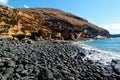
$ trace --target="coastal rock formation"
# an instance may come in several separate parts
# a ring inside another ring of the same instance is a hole
[[[93,24],[92,24],[85,19],[84,19],[80,17],[78,17],[72,14],[61,11],[61,10],[49,8],[30,8],[26,9],[27,8],[23,9],[19,9],[22,10],[24,12],[25,12],[29,14],[31,14],[32,13],[35,17],[36,18],[40,20],[41,20],[41,19],[49,22],[50,24],[47,26],[54,32],[56,32],[62,34],[60,35],[66,39],[71,39],[84,37],[85,38],[94,38],[98,36],[109,37],[109,33],[108,31]]]
[[[26,36],[32,39],[38,38],[43,39],[60,39],[71,40],[83,38],[97,38],[97,36],[108,37],[109,37],[109,32],[106,30],[88,22],[87,20],[76,16],[69,13],[64,12],[60,10],[47,8],[38,8],[20,9],[15,9],[3,6],[0,6],[0,37],[16,37],[19,39],[21,39],[25,37]]]
[[[47,26],[44,25],[48,23],[47,21],[41,20],[36,19],[33,15],[34,14],[27,14],[19,10],[10,8],[9,7],[1,6],[0,7],[0,36],[3,37],[13,37],[22,38],[26,36],[33,38],[36,36],[34,35],[40,35],[44,37],[48,37],[48,34],[52,32],[51,31]]]

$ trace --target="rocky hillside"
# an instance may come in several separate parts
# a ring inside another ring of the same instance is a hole
[[[51,30],[46,26],[44,25],[48,24],[48,22],[41,19],[41,21],[39,18],[39,20],[34,17],[33,14],[27,14],[19,10],[10,8],[9,7],[1,6],[0,7],[0,36],[3,37],[13,37],[22,38],[26,36],[33,38],[34,38],[36,34],[38,35],[42,35],[40,34],[41,32],[43,36],[47,34],[47,33],[51,33]],[[44,36],[47,37],[49,36]]]
[[[20,39],[25,37],[25,36],[30,38],[32,39],[39,38],[44,40],[45,39],[65,39],[65,40],[85,38],[95,38],[99,36],[105,37],[109,37],[109,33],[108,31],[97,26],[88,22],[87,20],[76,16],[69,13],[64,12],[60,10],[47,8],[38,8],[20,9],[13,9],[8,7],[2,6],[0,6],[0,37],[15,37]]]

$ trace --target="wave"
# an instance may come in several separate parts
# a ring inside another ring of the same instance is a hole
[[[84,60],[88,59],[94,61],[94,62],[98,62],[98,61],[102,64],[106,65],[110,64],[113,59],[115,59],[120,60],[120,53],[117,52],[107,51],[100,49],[99,49],[95,47],[84,44],[77,44],[78,46],[85,50],[86,58],[85,56]]]

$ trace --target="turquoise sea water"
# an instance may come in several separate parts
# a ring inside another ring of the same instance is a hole
[[[120,53],[120,37],[118,38],[110,38],[99,40],[95,40],[87,42],[84,43],[90,46],[94,47],[107,51],[116,52]]]
[[[108,39],[96,40],[91,40],[86,42],[82,42],[81,44],[81,42],[77,44],[87,51],[93,52],[91,53],[93,54],[87,54],[85,58],[87,59],[87,58],[94,61],[99,61],[101,63],[105,64],[105,65],[110,63],[113,59],[117,59],[120,60],[120,38],[106,38]]]

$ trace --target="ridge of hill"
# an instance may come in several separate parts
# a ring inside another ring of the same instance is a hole
[[[28,37],[32,39],[39,38],[44,40],[47,39],[60,39],[71,40],[83,38],[96,38],[97,36],[108,37],[110,36],[108,31],[93,24],[87,21],[87,20],[80,17],[78,17],[70,13],[67,13],[63,11],[57,9],[47,8],[29,8],[15,9],[4,6],[0,6],[0,37],[15,37],[19,39],[21,39],[27,36]]]

